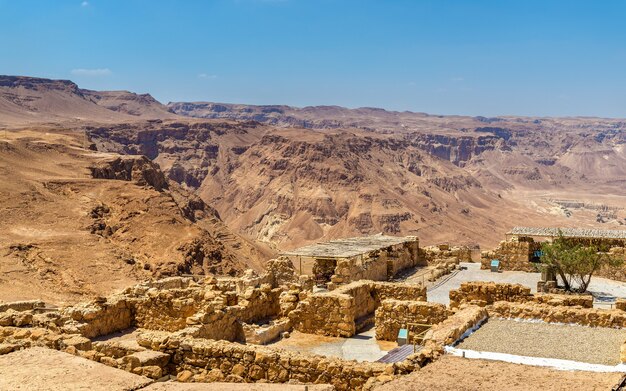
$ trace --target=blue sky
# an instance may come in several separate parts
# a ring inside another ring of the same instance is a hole
[[[19,1],[0,0],[0,73],[69,79],[88,89],[121,89],[150,93],[162,102],[203,100],[238,103],[263,104],[369,106],[443,114],[496,115],[537,115],[626,117],[626,1],[526,0],[459,1],[381,0],[249,0],[179,1],[138,0]]]

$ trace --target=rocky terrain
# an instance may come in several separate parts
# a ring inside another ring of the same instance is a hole
[[[267,255],[263,249],[233,233],[223,223],[215,210],[174,182],[167,179],[157,165],[145,157],[97,152],[85,147],[84,135],[75,132],[41,128],[8,131],[8,139],[0,140],[0,229],[3,233],[0,237],[0,300],[42,298],[53,302],[78,300],[82,297],[108,293],[154,276],[185,274],[237,274],[250,267],[260,270]]]
[[[62,280],[70,293],[112,289],[97,283],[93,270],[85,269],[76,275],[58,276],[84,267],[103,268],[123,285],[151,274],[199,273],[238,274],[246,265],[261,269],[263,260],[277,252],[328,239],[378,233],[418,236],[425,245],[443,242],[494,247],[513,226],[552,226],[619,229],[626,223],[624,187],[626,183],[626,121],[614,119],[443,116],[369,108],[257,106],[210,103],[172,103],[163,105],[147,94],[140,95],[124,91],[94,91],[82,89],[70,81],[0,75],[0,176],[3,184],[1,212],[4,232],[0,249],[6,273],[23,274],[25,270],[49,288]]]
[[[131,121],[138,118],[164,118],[175,117],[168,109],[153,98],[148,94],[141,95],[125,91],[112,91],[100,92],[82,89],[70,80],[55,80],[18,76],[6,76],[0,75],[0,125],[17,125],[29,123],[52,123],[58,125],[70,123]]]
[[[539,118],[507,117],[495,118],[427,115],[422,113],[394,112],[371,108],[349,109],[331,106],[296,108],[285,106],[250,106],[200,102],[196,103],[169,103],[170,109],[178,114],[202,118],[256,121],[278,128],[274,131],[292,135],[292,139],[317,138],[337,152],[334,158],[324,157],[325,162],[337,160],[337,155],[347,156],[341,149],[348,144],[355,156],[373,162],[367,152],[354,150],[355,138],[382,154],[378,159],[400,162],[398,169],[404,177],[402,182],[426,180],[434,192],[442,189],[450,195],[462,190],[478,198],[492,219],[486,224],[475,219],[480,212],[468,194],[454,196],[462,205],[457,211],[442,194],[433,194],[434,203],[440,200],[443,211],[450,207],[450,216],[473,211],[475,226],[484,235],[502,232],[497,222],[505,217],[507,226],[513,220],[521,218],[514,211],[523,211],[521,220],[544,223],[592,227],[599,223],[618,228],[625,223],[623,210],[626,200],[620,194],[626,180],[626,122],[620,120],[592,118]],[[566,208],[563,199],[579,204],[594,204],[594,207]],[[428,240],[430,231],[411,226],[408,230],[416,230]],[[440,224],[436,216],[426,214],[425,219],[436,226]],[[478,243],[489,244],[489,239],[474,239]],[[267,160],[276,153],[269,151],[263,155]],[[420,198],[419,194],[408,190],[413,199]],[[293,127],[305,128],[310,132],[296,131]],[[494,227],[492,231],[483,231],[486,225]],[[403,205],[400,209],[417,214]],[[422,203],[422,212],[430,207]],[[386,189],[396,188],[385,183]],[[486,199],[494,195],[498,200]],[[376,172],[369,167],[366,172]],[[381,178],[379,171],[375,176]]]

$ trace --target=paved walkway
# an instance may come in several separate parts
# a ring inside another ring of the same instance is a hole
[[[507,283],[518,283],[530,288],[532,293],[536,292],[537,283],[540,279],[541,273],[531,273],[515,271],[505,271],[497,273],[493,273],[488,270],[480,270],[480,263],[461,263],[462,269],[452,276],[445,276],[439,281],[445,281],[442,283],[436,283],[434,287],[428,290],[428,301],[441,303],[449,305],[449,292],[454,289],[458,289],[463,282],[472,281],[489,281]],[[605,279],[606,278],[593,277],[589,286],[589,290],[597,299],[602,298],[613,300],[614,297],[626,297],[626,283]]]

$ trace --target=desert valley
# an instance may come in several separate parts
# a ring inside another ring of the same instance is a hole
[[[626,120],[583,117],[473,117],[390,111],[374,108],[262,106],[205,102],[159,102],[147,93],[85,90],[72,81],[0,75],[0,389],[235,390],[487,389],[624,390],[626,357],[626,268],[621,264],[594,267],[586,292],[568,292],[560,285],[569,280],[537,265],[553,241],[597,246],[616,260],[626,258]]]

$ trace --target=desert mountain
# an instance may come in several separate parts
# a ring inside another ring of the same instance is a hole
[[[440,225],[451,219],[451,225],[460,229],[451,236],[460,237],[464,227],[457,222],[459,210],[474,210],[473,223],[484,228],[471,235],[480,243],[486,244],[484,237],[498,238],[492,234],[503,232],[499,225],[535,224],[594,226],[598,223],[621,227],[624,223],[624,208],[626,201],[622,194],[626,181],[626,122],[618,119],[582,118],[473,117],[428,115],[422,113],[396,112],[373,108],[350,109],[333,106],[295,108],[287,106],[255,106],[200,102],[196,103],[169,103],[170,110],[182,115],[202,118],[260,122],[271,126],[277,134],[288,128],[301,128],[283,132],[291,136],[279,138],[270,143],[275,150],[286,140],[299,144],[299,152],[282,159],[284,165],[298,172],[303,173],[291,165],[308,149],[302,145],[314,139],[315,150],[332,149],[331,155],[319,157],[320,165],[330,169],[336,161],[338,167],[352,167],[344,161],[357,140],[368,145],[367,149],[352,154],[360,159],[379,163],[375,168],[359,166],[382,182],[390,180],[388,175],[381,176],[382,161],[405,161],[398,169],[405,175],[401,183],[411,182],[420,173],[420,186],[432,186],[445,178],[444,185],[427,191],[434,194],[434,203],[449,209],[449,215],[439,219],[427,213],[423,216],[400,200],[400,210],[425,219],[441,233]],[[477,218],[475,206],[463,203],[476,197],[493,200],[494,195],[499,202],[480,202],[486,212],[484,222]],[[260,154],[262,162],[274,162],[276,152],[266,148],[261,152],[251,145],[244,154]],[[421,229],[404,222],[399,232],[418,230],[420,237],[430,237],[431,228]],[[423,189],[406,190],[416,205]],[[577,200],[586,205],[574,211],[562,206]],[[442,189],[455,197],[457,205],[436,193]],[[447,181],[459,181],[473,186],[448,186]],[[272,181],[280,181],[284,173],[275,172]],[[375,193],[397,187],[380,185]],[[372,230],[385,229],[385,225],[373,223]],[[434,209],[421,202],[422,213]],[[372,149],[383,155],[372,161]],[[210,197],[211,191],[204,187],[200,193]],[[351,168],[346,175],[360,173]],[[523,213],[525,217],[517,218],[515,211]],[[369,205],[365,209],[369,212],[376,207]],[[319,179],[317,183],[328,184],[325,179]],[[350,216],[347,221],[362,221]],[[273,223],[274,230],[282,223]],[[247,221],[241,228],[249,229]],[[220,200],[214,199],[219,210]],[[457,193],[470,191],[473,195]],[[501,204],[499,200],[513,202]],[[319,172],[320,166],[311,171]]]
[[[32,123],[71,122],[110,122],[131,121],[140,118],[171,118],[176,116],[168,111],[166,107],[147,94],[141,95],[125,91],[109,91],[99,92],[81,89],[74,83],[68,80],[53,80],[40,78],[17,76],[0,76],[0,125],[6,125]]]
[[[262,268],[262,262],[278,250],[339,237],[378,233],[419,236],[424,244],[446,241],[492,247],[514,225],[533,225],[619,228],[625,224],[626,121],[594,118],[551,118],[442,116],[368,108],[256,106],[209,103],[172,103],[165,107],[151,97],[123,91],[103,92],[84,90],[69,81],[0,76],[0,122],[6,126],[0,158],[3,189],[2,222],[5,235],[0,244],[6,270],[26,270],[43,288],[61,284],[65,290],[100,292],[113,286],[97,284],[97,268],[122,286],[145,275],[188,273],[236,274],[247,267]]]
[[[97,104],[110,110],[136,117],[143,118],[158,118],[162,119],[167,118],[174,118],[177,116],[170,112],[167,107],[160,103],[149,94],[138,94],[127,91],[95,91],[82,89],[81,92],[87,99]]]
[[[224,225],[216,211],[172,181],[168,181],[156,164],[143,156],[123,155],[99,152],[86,148],[84,134],[71,130],[31,127],[21,130],[13,130],[6,133],[8,138],[0,141],[0,228],[4,234],[0,236],[0,270],[3,282],[0,286],[0,299],[7,297],[15,299],[42,298],[56,302],[60,300],[77,300],[83,295],[105,294],[151,277],[177,275],[181,273],[235,275],[250,267],[260,270],[263,263],[271,254],[233,233]]]

